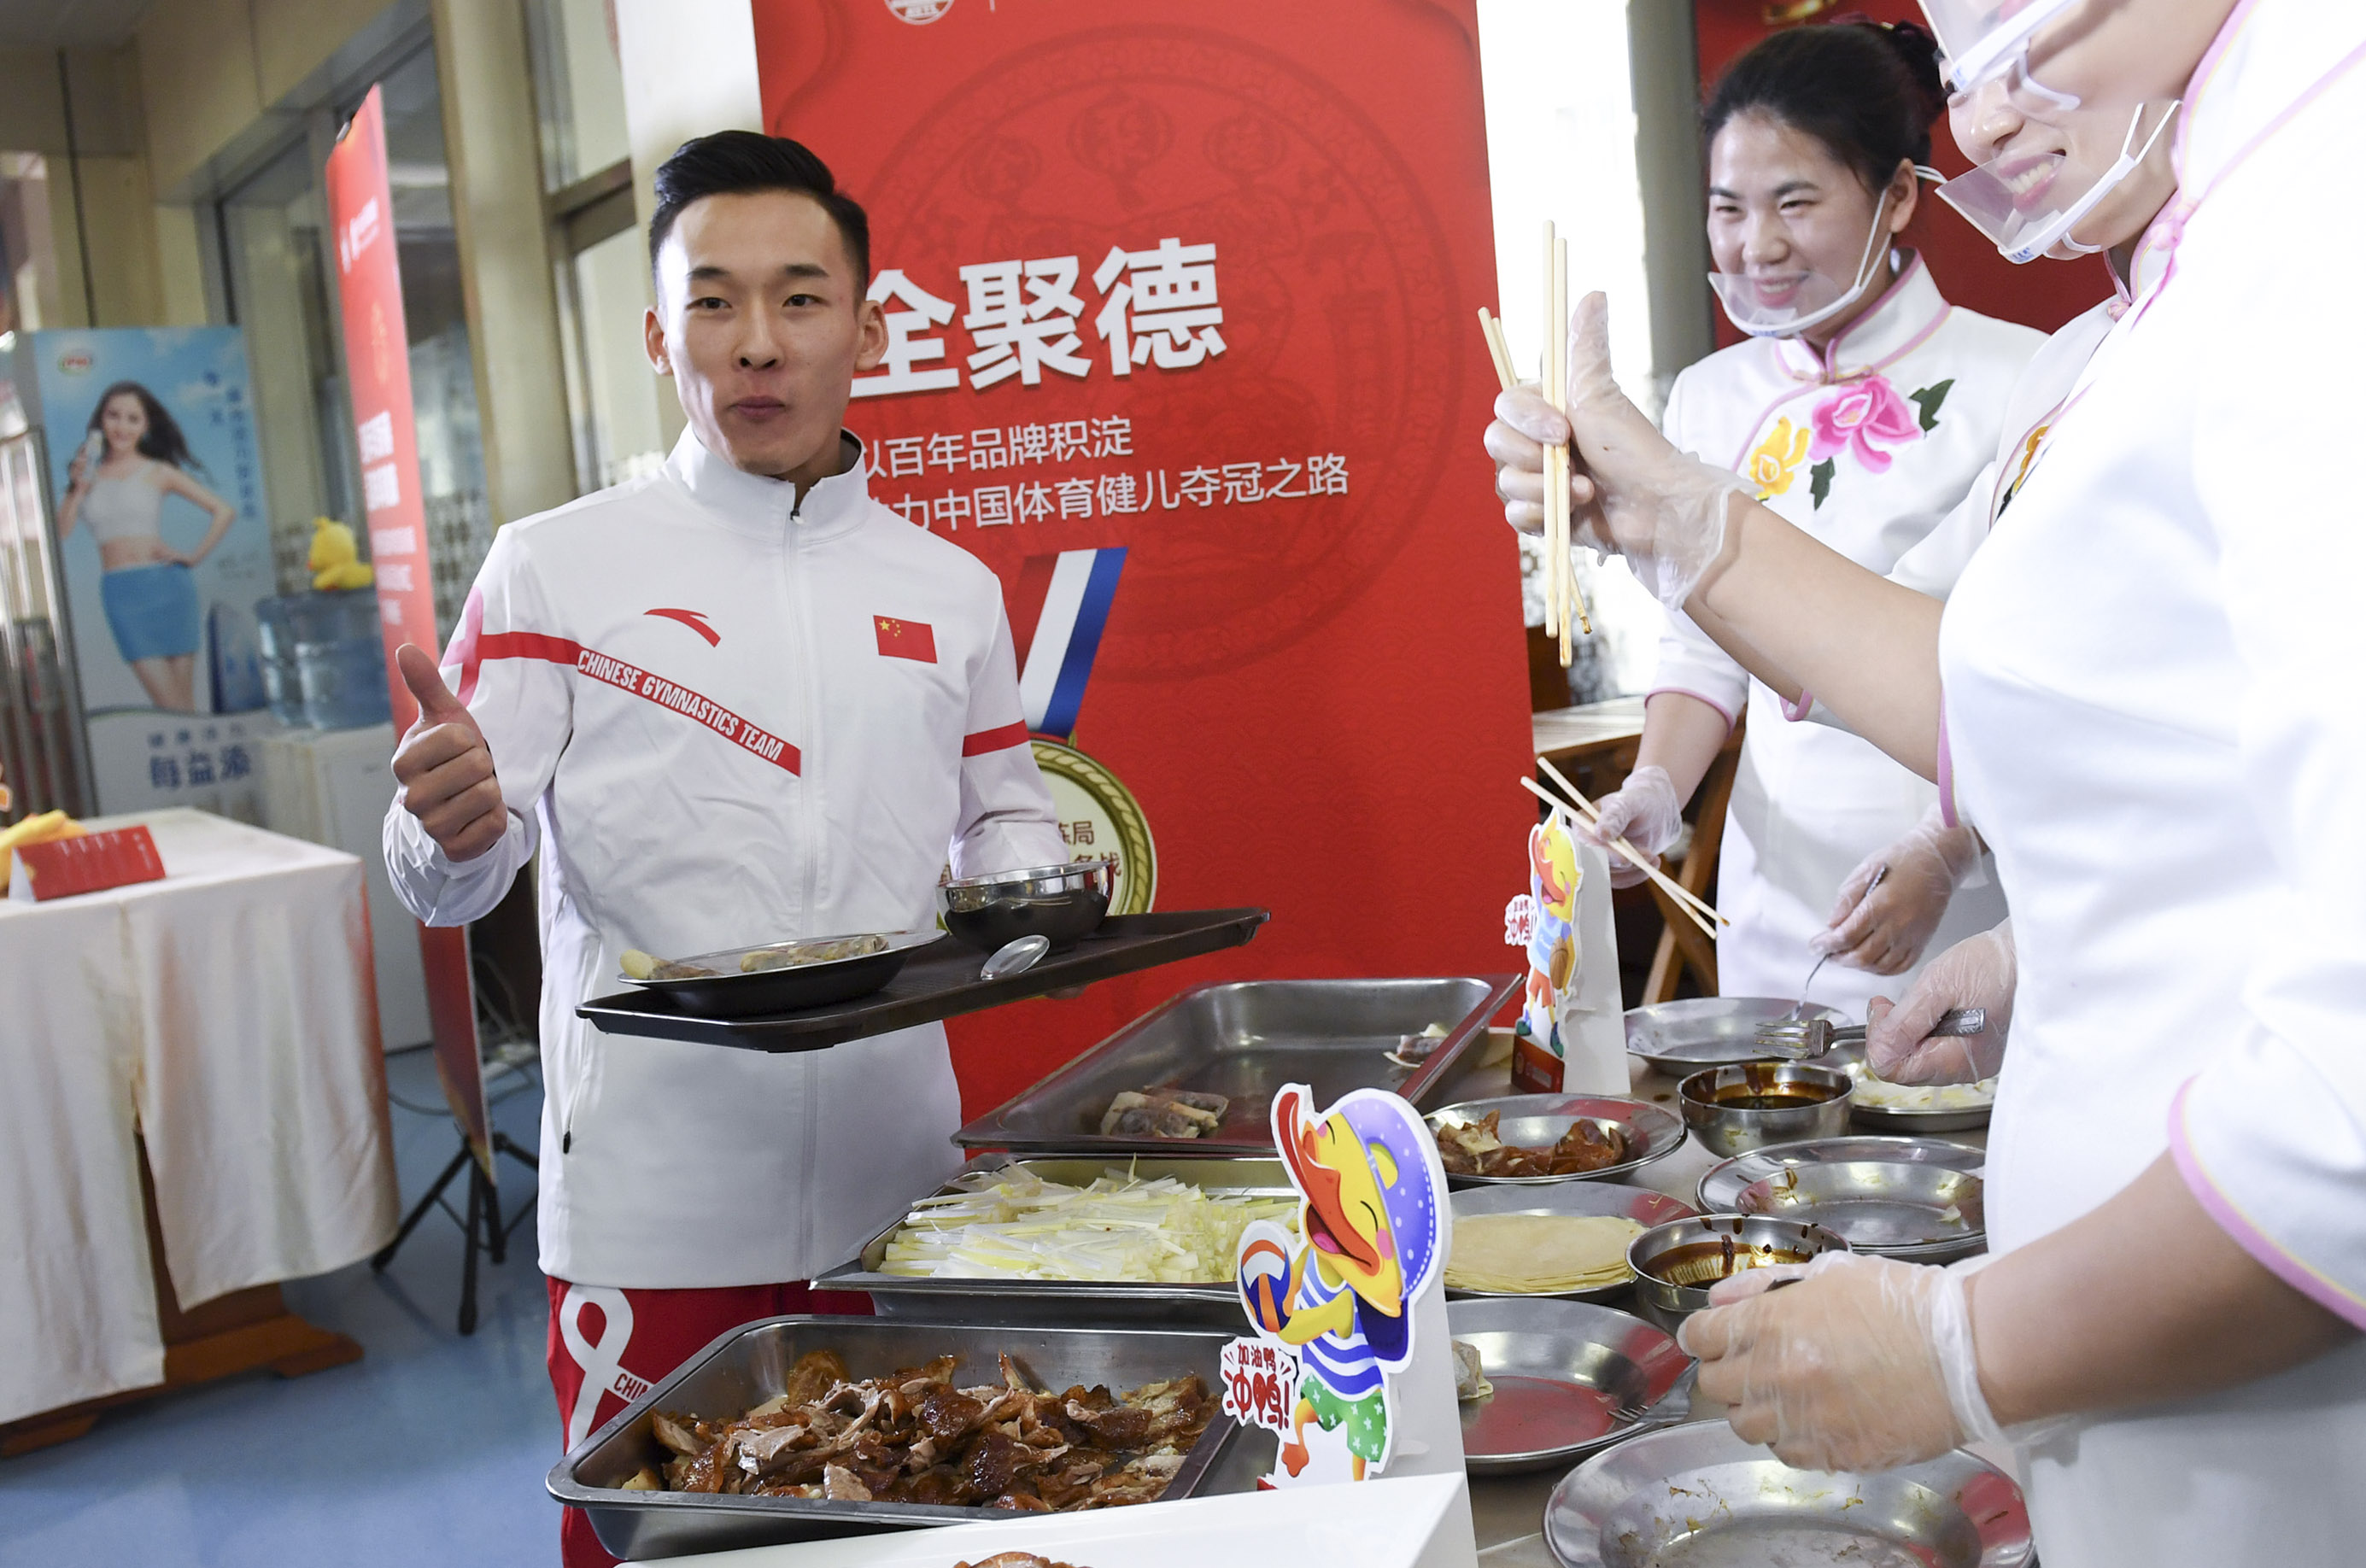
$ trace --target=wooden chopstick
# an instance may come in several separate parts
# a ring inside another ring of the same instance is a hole
[[[1570,554],[1571,526],[1567,504],[1570,457],[1566,446],[1545,452],[1546,525],[1543,543],[1547,624],[1559,645],[1560,663],[1566,669],[1573,657],[1568,627],[1572,613],[1582,631],[1591,636],[1590,614],[1576,585]],[[1545,378],[1553,378],[1555,358],[1565,358],[1565,343],[1559,356],[1555,355],[1549,314],[1566,304],[1566,243],[1558,243],[1548,251],[1549,294],[1546,363],[1540,371],[1540,389],[1557,408],[1566,412],[1566,364],[1560,370],[1560,391],[1556,398]],[[1514,389],[1518,381],[1500,321],[1482,306],[1476,311],[1502,390]]]
[[[1590,821],[1599,823],[1599,808],[1592,802],[1546,757],[1539,755],[1536,759],[1538,764],[1576,805]],[[1671,892],[1681,902],[1722,924],[1731,924],[1730,920],[1690,890],[1678,883],[1672,886]]]
[[[1565,616],[1560,611],[1561,580],[1552,565],[1557,557],[1553,548],[1552,503],[1554,457],[1549,449],[1545,454],[1546,525],[1539,550],[1543,558],[1546,623],[1558,641]],[[1512,390],[1518,383],[1500,320],[1494,317],[1482,305],[1476,313],[1503,390]]]
[[[1681,886],[1675,883],[1623,837],[1607,840],[1607,847],[1619,853],[1673,897],[1682,893]],[[1521,785],[1553,807],[1562,810],[1572,810],[1569,804],[1540,786],[1531,778],[1522,776]],[[1677,901],[1673,906],[1712,940],[1717,936],[1716,929],[1698,910],[1687,903]]]
[[[1592,802],[1545,756],[1536,758],[1538,766],[1566,793],[1590,822],[1598,823],[1600,816],[1599,808]],[[1670,879],[1669,893],[1681,903],[1720,924],[1731,924],[1730,920],[1680,883]]]
[[[1568,671],[1571,655],[1569,619],[1572,614],[1588,637],[1594,634],[1594,621],[1585,614],[1585,596],[1578,592],[1578,561],[1571,551],[1571,519],[1569,515],[1569,468],[1577,457],[1568,447],[1560,447],[1561,477],[1551,491],[1561,517],[1561,668]],[[1565,418],[1569,412],[1569,241],[1555,238],[1552,243],[1552,319],[1544,326],[1552,335],[1552,403]]]
[[[1560,559],[1563,582],[1560,658],[1564,669],[1572,662],[1572,649],[1569,619],[1572,614],[1584,634],[1592,635],[1590,616],[1575,581],[1572,516],[1568,493],[1574,454],[1566,445],[1559,452],[1560,479],[1555,491],[1560,516]],[[1566,239],[1555,239],[1552,271],[1553,314],[1547,324],[1554,353],[1555,374],[1552,397],[1554,407],[1567,416],[1570,370],[1567,358],[1568,290],[1568,250]]]
[[[1477,314],[1503,390],[1511,390],[1516,384],[1516,378],[1500,323],[1482,305]]]
[[[1544,454],[1544,484],[1547,570],[1550,589],[1547,602],[1549,630],[1556,644],[1563,669],[1571,663],[1562,573],[1566,545],[1562,531],[1561,501],[1566,482],[1560,452],[1549,447]],[[1549,405],[1557,408],[1557,359],[1551,329],[1559,297],[1555,288],[1556,227],[1549,219],[1544,222],[1541,275],[1543,294],[1539,391]]]

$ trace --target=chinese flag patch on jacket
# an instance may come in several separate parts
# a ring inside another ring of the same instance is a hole
[[[884,657],[902,658],[933,664],[937,658],[932,628],[929,624],[874,615],[878,654]]]

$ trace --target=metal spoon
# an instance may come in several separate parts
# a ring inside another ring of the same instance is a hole
[[[985,961],[980,972],[981,980],[993,980],[1020,974],[1031,968],[1049,953],[1052,944],[1047,937],[1041,934],[1030,934],[1017,938],[1002,946]]]

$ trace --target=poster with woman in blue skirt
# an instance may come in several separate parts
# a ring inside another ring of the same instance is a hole
[[[73,660],[100,810],[119,811],[183,804],[243,816],[265,719],[254,606],[276,588],[248,358],[239,328],[76,329],[20,333],[13,370],[45,438]]]

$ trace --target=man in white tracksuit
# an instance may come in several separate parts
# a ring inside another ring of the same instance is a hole
[[[842,1260],[956,1163],[957,1092],[941,1026],[929,1025],[818,1052],[777,1055],[601,1032],[573,1014],[581,999],[613,987],[624,950],[678,955],[789,938],[924,927],[942,866],[966,875],[1067,859],[1028,743],[999,586],[986,566],[869,498],[859,443],[840,428],[853,374],[876,365],[885,341],[878,308],[866,302],[868,227],[817,159],[794,141],[729,131],[687,143],[659,172],[651,240],[659,303],[646,325],[652,364],[676,379],[690,424],[661,472],[501,529],[437,671],[418,649],[401,649],[402,672],[422,707],[395,761],[402,787],[386,822],[385,852],[398,893],[422,921],[456,924],[488,913],[539,846],[545,979],[540,1017],[546,1089],[540,1149],[540,1264],[551,1281],[550,1367],[571,1442],[728,1326],[807,1303],[804,1280]],[[606,1562],[581,1515],[569,1511],[562,1536],[568,1563]]]

